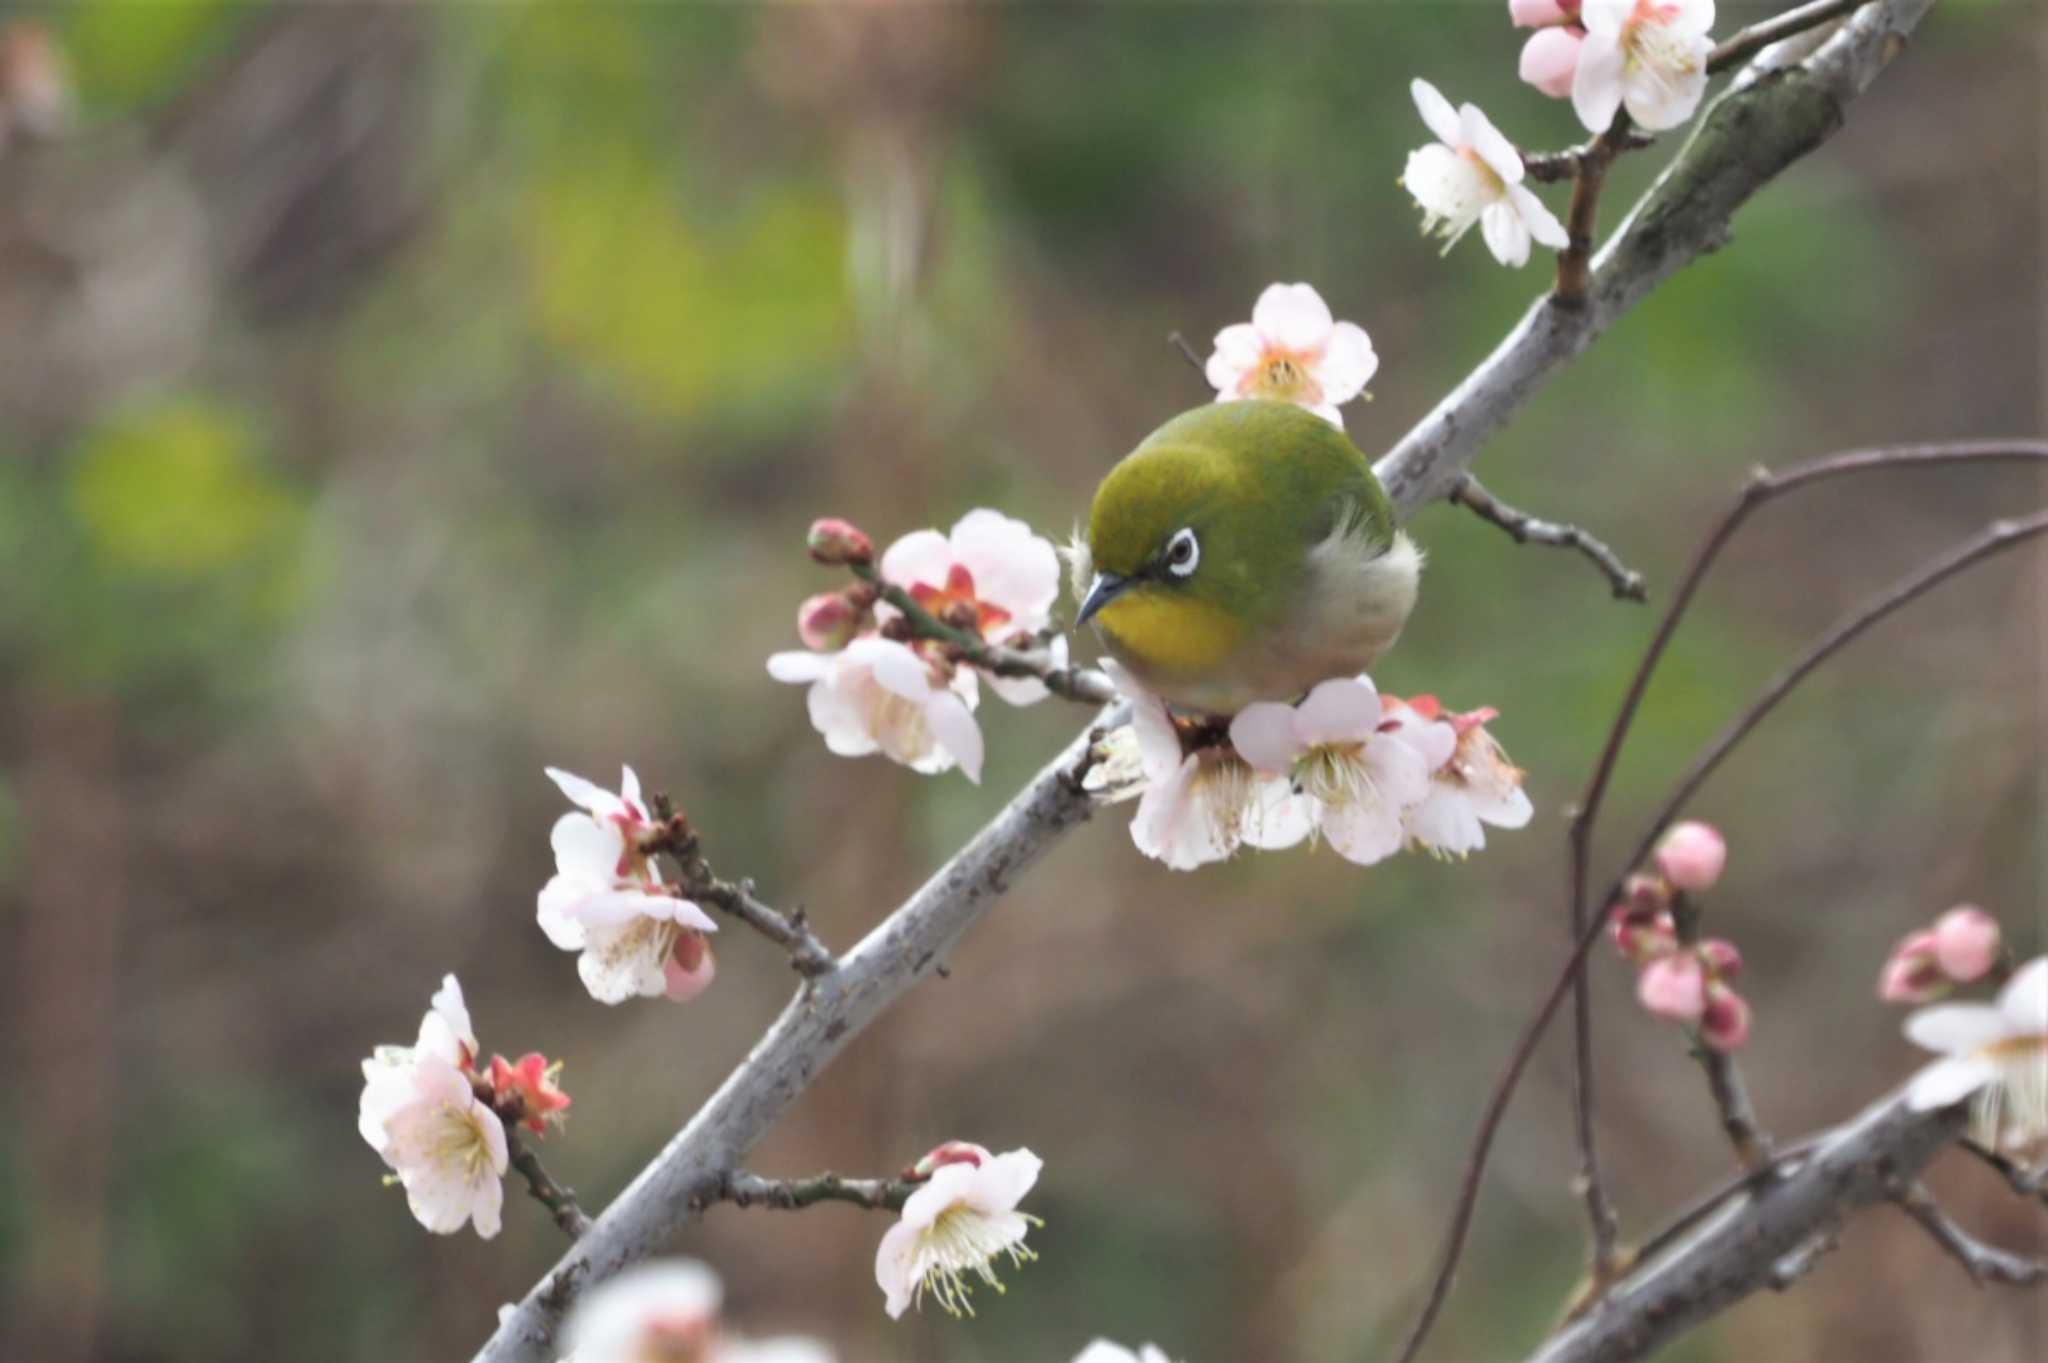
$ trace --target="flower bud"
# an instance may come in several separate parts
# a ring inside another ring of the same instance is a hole
[[[664,966],[665,996],[672,1001],[687,1002],[704,992],[715,979],[715,960],[708,938],[700,932],[686,929],[681,932]]]
[[[838,518],[823,518],[813,522],[808,534],[807,546],[811,556],[817,562],[831,566],[865,565],[872,562],[874,554],[872,541],[866,534],[848,521]]]
[[[1708,939],[1700,944],[1699,952],[1714,980],[1725,982],[1732,981],[1740,975],[1743,964],[1741,953],[1732,942],[1722,939]]]
[[[1568,11],[1559,0],[1508,0],[1508,10],[1513,26],[1538,28],[1563,22],[1579,8],[1575,1]]]
[[[1745,1000],[1734,991],[1719,983],[1708,986],[1706,1006],[1699,1020],[1700,1039],[1715,1050],[1725,1053],[1739,1049],[1748,1039],[1751,1022],[1751,1010]]]
[[[1898,1003],[1924,1003],[1938,998],[1947,993],[1951,982],[1943,973],[1937,957],[1934,931],[1923,929],[1910,933],[1895,945],[1881,972],[1878,994],[1883,1001]]]
[[[1702,892],[1712,888],[1722,875],[1726,859],[1726,845],[1718,831],[1708,824],[1688,820],[1671,828],[1657,847],[1655,858],[1659,870],[1676,889],[1691,892]]]
[[[1638,998],[1643,1007],[1654,1015],[1677,1021],[1691,1021],[1700,1018],[1706,1007],[1705,975],[1699,957],[1691,952],[1680,952],[1654,959],[1643,969],[1638,982]]]
[[[1998,960],[2002,943],[2001,927],[1988,913],[1973,905],[1958,905],[1937,918],[1932,931],[1934,955],[1942,972],[1956,983],[1970,983],[1986,975]]]
[[[817,652],[837,652],[853,640],[864,622],[864,613],[857,609],[844,593],[830,592],[812,596],[803,602],[799,609],[797,623],[798,634],[805,647]]]
[[[1518,73],[1521,79],[1551,98],[1567,98],[1572,91],[1585,32],[1577,27],[1552,27],[1540,29],[1526,41],[1518,60]]]
[[[1678,943],[1674,917],[1666,910],[1643,917],[1624,907],[1617,907],[1612,914],[1612,938],[1617,949],[1624,958],[1639,966],[1643,966],[1676,950]]]
[[[1661,877],[1638,872],[1632,874],[1624,881],[1622,895],[1617,904],[1617,911],[1626,913],[1633,921],[1646,922],[1668,912],[1671,906],[1670,888]]]
[[[969,1142],[955,1140],[943,1143],[926,1154],[908,1172],[909,1177],[920,1180],[927,1179],[939,1168],[949,1164],[965,1163],[978,1168],[990,1157],[990,1152],[985,1148]]]

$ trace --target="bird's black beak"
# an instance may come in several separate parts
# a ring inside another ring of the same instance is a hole
[[[1115,573],[1104,571],[1096,574],[1082,603],[1075,624],[1077,628],[1085,623],[1105,606],[1130,587],[1135,580]]]

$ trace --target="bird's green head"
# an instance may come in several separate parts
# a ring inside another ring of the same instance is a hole
[[[1082,601],[1077,623],[1093,620],[1118,644],[1167,672],[1195,674],[1211,667],[1281,616],[1305,579],[1307,547],[1329,534],[1339,516],[1371,510],[1359,502],[1378,492],[1366,460],[1337,428],[1292,403],[1248,401],[1208,404],[1163,425],[1111,471],[1096,492],[1087,527],[1086,584],[1076,582]]]

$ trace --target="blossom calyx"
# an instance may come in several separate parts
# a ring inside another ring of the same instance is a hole
[[[551,1066],[540,1052],[529,1052],[514,1064],[495,1054],[491,1057],[488,1079],[493,1099],[493,1108],[505,1122],[523,1124],[535,1134],[544,1134],[550,1125],[560,1121],[572,1100],[557,1084],[561,1068],[559,1061]]]

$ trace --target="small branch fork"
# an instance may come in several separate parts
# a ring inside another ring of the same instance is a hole
[[[1798,464],[1780,473],[1759,469],[1698,548],[1630,683],[1571,827],[1574,922],[1581,925],[1577,940],[1550,992],[1522,1033],[1484,1110],[1425,1304],[1398,1357],[1400,1363],[1413,1363],[1440,1313],[1468,1235],[1483,1175],[1506,1108],[1541,1038],[1566,997],[1579,986],[1586,957],[1603,932],[1604,920],[1587,913],[1587,867],[1593,829],[1626,736],[1655,669],[1705,576],[1741,524],[1761,505],[1785,493],[1839,476],[1885,468],[2000,462],[2048,463],[2048,441],[2023,440],[1899,446],[1851,451]],[[1672,819],[1725,758],[1809,673],[1877,622],[1978,561],[2048,532],[2048,511],[1997,523],[1858,605],[1780,674],[1698,755],[1660,807],[1600,902],[1613,903],[1629,869],[1641,864]],[[1590,1089],[1579,1089],[1580,1135],[1591,1130]],[[1589,1206],[1605,1195],[1588,1188]],[[1596,1273],[1592,1300],[1603,1293]],[[1585,1059],[1587,1043],[1582,1034],[1578,1055]]]
[[[793,969],[810,981],[832,973],[839,965],[835,956],[810,929],[802,908],[786,915],[758,899],[751,878],[734,882],[718,879],[704,857],[696,833],[666,794],[656,793],[649,801],[657,828],[642,844],[643,851],[668,853],[679,866],[679,887],[694,901],[710,905],[738,919],[788,952]]]
[[[1646,584],[1641,574],[1626,567],[1606,544],[1575,525],[1541,520],[1498,499],[1470,473],[1464,473],[1448,498],[1510,534],[1519,543],[1569,548],[1585,556],[1605,577],[1615,598],[1647,602]]]
[[[1929,1192],[1919,1181],[1893,1181],[1893,1200],[1897,1206],[1927,1231],[1931,1238],[1962,1266],[1979,1288],[1993,1282],[2027,1287],[2048,1277],[2048,1263],[2012,1253],[1980,1241],[1946,1215]]]

